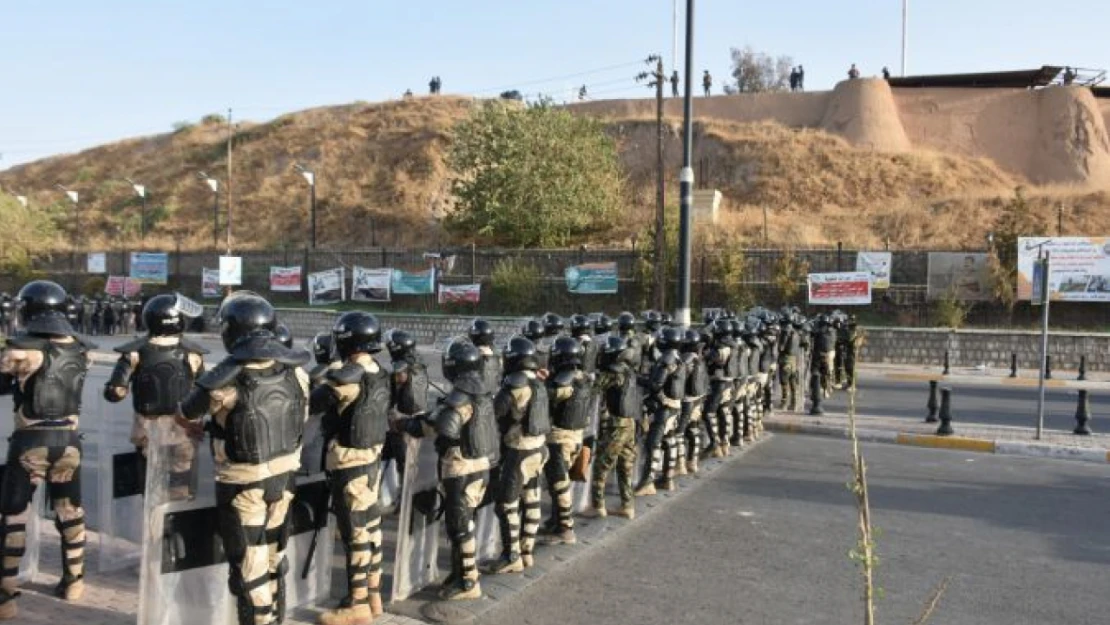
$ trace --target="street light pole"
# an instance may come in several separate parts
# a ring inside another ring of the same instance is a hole
[[[208,176],[205,172],[201,171],[197,173],[198,178],[205,182],[213,192],[214,201],[213,206],[213,244],[214,248],[218,248],[219,238],[219,184],[218,180]]]
[[[317,247],[317,219],[316,196],[316,181],[314,172],[299,164],[295,164],[294,167],[304,178],[308,183],[310,187],[310,243],[313,250]]]
[[[680,326],[689,326],[691,322],[690,280],[691,268],[692,194],[694,184],[694,173],[692,167],[693,68],[694,0],[687,0],[686,9],[686,38],[683,154],[683,167],[680,174],[680,209],[678,303],[675,319]]]
[[[131,178],[124,178],[127,182],[131,184],[135,192],[141,199],[141,215],[140,226],[141,242],[145,243],[147,216],[147,194],[145,186],[135,183]]]
[[[56,183],[55,188],[62,191],[69,199],[73,204],[74,210],[73,251],[71,255],[71,277],[70,284],[71,288],[76,289],[77,285],[77,258],[80,246],[79,196],[78,192],[69,190],[64,186]]]

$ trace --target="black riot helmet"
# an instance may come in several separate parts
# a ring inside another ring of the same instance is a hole
[[[656,344],[659,350],[663,351],[680,348],[683,341],[683,332],[677,328],[671,327],[665,327],[660,332]]]
[[[682,351],[688,353],[697,352],[703,341],[703,336],[701,332],[693,329],[687,329],[683,335],[682,344]]]
[[[150,299],[143,308],[142,315],[143,326],[148,330],[150,336],[164,336],[179,335],[185,331],[185,319],[177,307],[177,296],[170,294],[161,294]]]
[[[584,351],[577,339],[568,336],[564,336],[556,339],[551,351],[549,359],[549,364],[551,368],[557,371],[580,367]]]
[[[444,376],[454,384],[463,374],[480,372],[482,365],[482,357],[477,348],[468,340],[459,338],[452,342],[444,354],[442,365]]]
[[[618,328],[621,333],[633,331],[636,329],[636,318],[631,312],[623,312],[618,315],[617,324]]]
[[[381,351],[381,335],[380,324],[374,315],[360,311],[353,311],[341,314],[333,327],[333,333],[336,349],[341,358],[345,359],[353,354],[360,353],[372,354]]]
[[[385,336],[385,345],[393,361],[410,360],[415,353],[416,347],[416,340],[407,332],[400,329],[390,329]]]
[[[492,325],[485,319],[478,318],[473,320],[468,330],[468,337],[475,346],[480,346],[493,347],[495,335]]]
[[[521,329],[521,335],[533,341],[537,341],[544,337],[544,330],[543,325],[539,320],[533,319],[526,322]]]
[[[670,313],[666,312],[662,312],[660,315],[660,321],[663,326],[670,326],[674,325],[674,321],[673,317]]]
[[[575,337],[588,336],[593,333],[593,325],[591,322],[590,318],[583,314],[576,314],[571,317],[570,326],[571,335]]]
[[[596,334],[603,334],[611,332],[613,328],[613,320],[604,313],[599,313],[595,319],[594,326],[594,330]]]
[[[659,312],[652,310],[648,310],[643,313],[642,316],[644,320],[645,329],[649,332],[655,332],[662,326],[662,317]]]
[[[320,365],[325,365],[330,364],[335,359],[334,352],[334,336],[329,332],[319,332],[310,341],[310,347],[316,363]]]
[[[279,323],[275,328],[274,333],[275,339],[284,346],[289,349],[293,349],[294,340],[291,332],[287,326]]]
[[[536,371],[539,367],[539,361],[535,345],[529,338],[519,335],[513,335],[507,344],[503,352],[504,368],[506,373],[512,373],[520,371]]]
[[[545,336],[550,337],[558,336],[565,328],[565,324],[562,318],[558,315],[554,313],[548,312],[543,315],[542,322]]]
[[[21,305],[19,312],[20,320],[31,334],[68,335],[74,332],[66,319],[67,293],[61,286],[54,282],[45,280],[37,280],[28,283],[18,292],[17,299]]]
[[[626,339],[618,335],[610,334],[606,340],[601,350],[600,361],[601,367],[610,371],[617,371],[622,367],[630,369],[634,367],[637,360],[637,356],[634,349],[630,348]]]
[[[264,330],[272,333],[276,327],[276,314],[271,304],[263,297],[250,291],[238,291],[225,298],[218,311],[217,316],[220,324],[222,341],[226,349],[231,353],[235,344],[253,333]]]
[[[722,316],[717,318],[712,324],[711,329],[712,334],[715,339],[720,339],[731,338],[733,329],[731,321],[727,318]]]

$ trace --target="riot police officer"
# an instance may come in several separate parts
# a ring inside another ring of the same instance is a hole
[[[535,318],[524,323],[521,329],[521,335],[530,340],[534,346],[538,345],[545,339],[544,326],[543,322]],[[537,350],[536,356],[538,365],[540,371],[545,371],[548,366],[547,358],[549,354]],[[500,387],[500,381],[497,386]]]
[[[598,346],[595,342],[593,334],[594,328],[587,315],[577,314],[571,317],[570,328],[570,335],[576,339],[582,348],[581,363],[581,369],[588,374],[594,374],[597,368],[598,352]]]
[[[541,494],[539,480],[547,457],[546,438],[551,430],[548,396],[545,385],[537,376],[536,348],[526,337],[513,336],[504,351],[505,378],[494,400],[495,413],[501,437],[501,464],[494,496],[501,534],[502,556],[488,568],[491,573],[519,572],[532,565],[535,539],[541,520]]]
[[[402,432],[408,429],[407,423],[411,420],[420,420],[427,416],[428,409],[427,398],[429,386],[429,379],[426,366],[417,352],[415,339],[406,331],[394,328],[386,334],[385,344],[391,358],[391,427],[386,436],[386,443],[383,461],[392,460],[402,485],[407,451]],[[402,492],[398,491],[394,499],[400,501]]]
[[[130,387],[134,417],[130,440],[146,459],[153,432],[157,430],[154,440],[171,450],[170,471],[168,488],[170,499],[183,499],[189,496],[192,485],[196,446],[186,432],[174,422],[179,404],[192,389],[194,381],[204,370],[203,356],[209,351],[184,337],[187,317],[178,306],[178,295],[162,294],[150,299],[143,311],[143,326],[148,328],[147,336],[123,344],[114,349],[121,354],[104,388],[104,398],[113,404],[122,401],[127,395]]]
[[[804,346],[808,339],[803,331],[800,319],[793,314],[784,320],[781,335],[778,362],[781,393],[780,409],[786,409],[796,411],[800,409],[799,385],[801,381],[799,368],[804,358]]]
[[[612,319],[604,313],[598,313],[594,319],[594,330],[595,338],[598,342],[599,346],[599,361],[600,357],[601,348],[607,341],[608,336],[613,330],[614,325]]]
[[[709,378],[708,369],[701,352],[703,345],[703,335],[696,330],[690,329],[684,332],[681,349],[681,358],[687,373],[685,395],[677,428],[678,451],[677,458],[676,475],[696,474],[701,450],[701,432],[703,417],[703,403],[709,391]]]
[[[591,487],[591,507],[582,514],[586,517],[606,517],[608,513],[605,503],[605,488],[608,475],[615,467],[621,506],[614,514],[630,519],[635,516],[633,482],[633,474],[637,455],[636,424],[643,410],[643,395],[635,368],[639,354],[621,336],[609,335],[602,350],[598,386],[602,394],[597,455],[592,466]]]
[[[635,494],[639,496],[655,495],[656,491],[656,479],[661,477],[660,486],[665,490],[674,490],[673,477],[677,459],[677,445],[675,430],[685,394],[686,382],[686,370],[678,352],[683,336],[677,328],[664,328],[660,333],[657,343],[660,354],[653,364],[648,380],[653,407],[651,420],[644,446],[645,452],[649,457],[645,458],[643,474]]]
[[[16,577],[26,544],[26,524],[31,513],[30,505],[36,485],[45,481],[57,517],[55,524],[60,535],[63,569],[55,593],[69,602],[79,600],[83,593],[85,526],[81,501],[80,472],[82,446],[78,431],[83,387],[89,364],[87,351],[93,346],[79,339],[65,316],[66,292],[58,284],[45,280],[29,282],[17,294],[24,333],[10,338],[0,359],[0,391],[15,395],[15,430],[10,438],[6,467],[0,487],[0,513],[3,519],[3,550],[0,571],[0,621],[17,617],[15,598],[19,595]]]
[[[429,423],[413,418],[407,425],[409,434],[418,437],[434,433],[444,500],[445,525],[451,546],[451,572],[443,584],[439,597],[448,600],[478,599],[482,596],[476,559],[477,547],[475,536],[474,513],[486,490],[490,468],[499,462],[498,436],[492,400],[482,378],[482,360],[478,350],[470,341],[456,340],[448,347],[443,360],[443,374],[453,385],[452,391],[441,400]]]
[[[321,425],[326,442],[326,463],[339,532],[345,548],[348,592],[337,608],[320,615],[321,625],[352,625],[365,622],[383,612],[380,591],[382,551],[381,509],[378,502],[381,479],[381,456],[386,437],[390,404],[390,380],[372,356],[382,349],[380,324],[375,316],[361,311],[342,313],[333,327],[334,344],[343,366],[329,371],[323,383],[311,392],[310,414],[323,416]]]
[[[585,432],[590,419],[592,379],[583,369],[585,351],[575,338],[563,336],[556,340],[551,355],[552,374],[547,381],[547,392],[550,402],[551,430],[547,437],[548,458],[543,470],[552,503],[552,517],[547,525],[549,530],[548,544],[575,543],[572,494],[569,470],[582,452]]]
[[[833,388],[833,379],[835,364],[836,329],[834,323],[826,313],[819,316],[815,322],[813,330],[813,346],[811,370],[820,376],[820,389],[826,398],[831,395]]]
[[[712,341],[705,360],[709,375],[709,392],[704,409],[707,435],[710,443],[710,456],[715,457],[724,457],[729,451],[729,440],[731,431],[733,394],[740,360],[736,354],[737,348],[732,335],[732,325],[729,319],[721,317],[714,321],[711,329]]]
[[[328,371],[342,366],[335,353],[333,336],[331,332],[317,333],[309,342],[309,348],[313,355],[315,365],[307,371],[313,388],[323,382]]]
[[[236,600],[239,625],[262,625],[283,621],[285,606],[284,575],[289,566],[284,554],[290,531],[287,514],[293,495],[293,476],[300,466],[303,429],[308,412],[309,377],[300,367],[310,360],[305,350],[290,350],[275,340],[276,314],[270,303],[255,293],[244,291],[230,293],[222,302],[217,314],[227,358],[201,376],[181,406],[178,422],[196,436],[206,429],[211,434],[211,448],[216,468],[216,500],[219,529],[229,565],[229,587]],[[207,413],[213,416],[205,429],[200,422]]]
[[[629,312],[623,312],[618,315],[617,326],[619,336],[625,339],[626,345],[628,349],[632,349],[635,353],[635,359],[634,368],[637,373],[640,373],[643,365],[644,339],[637,331],[635,316]]]
[[[495,349],[495,333],[491,324],[486,319],[474,319],[468,331],[468,336],[471,341],[478,349],[482,356],[482,370],[483,378],[486,382],[488,391],[493,394],[499,389],[503,375],[503,368],[502,357]]]
[[[653,364],[659,356],[659,351],[656,346],[656,342],[662,325],[663,319],[662,314],[657,311],[649,310],[642,314],[644,328],[641,347],[643,353],[641,361],[641,373],[648,373],[652,370]]]
[[[549,312],[544,314],[541,320],[543,327],[543,337],[538,341],[534,341],[535,347],[542,365],[541,369],[550,369],[548,362],[552,348],[557,337],[562,335],[566,327],[565,322],[562,317],[554,313]]]

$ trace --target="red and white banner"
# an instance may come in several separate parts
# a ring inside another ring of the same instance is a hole
[[[871,288],[871,274],[867,272],[841,272],[839,273],[825,273],[809,274],[807,280],[809,305],[868,305],[872,303]]]
[[[274,292],[300,292],[302,281],[302,270],[301,266],[285,267],[270,266],[270,290]]]
[[[481,284],[459,285],[446,285],[440,284],[438,288],[438,304],[457,304],[464,303],[477,304],[480,300]]]
[[[109,276],[106,281],[105,286],[105,293],[112,296],[123,296],[132,297],[138,294],[142,287],[142,283],[135,279],[123,276]]]

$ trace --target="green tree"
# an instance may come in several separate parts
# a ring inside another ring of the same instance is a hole
[[[995,298],[1012,311],[1017,299],[1016,285],[1017,279],[1018,241],[1019,237],[1042,236],[1048,232],[1049,222],[1045,215],[1037,212],[1027,201],[1022,187],[1017,187],[1013,197],[1003,208],[994,225],[993,237],[988,264]]]
[[[623,182],[615,143],[597,119],[572,114],[545,101],[527,107],[499,99],[478,105],[469,118],[456,126],[449,158],[455,207],[444,223],[450,233],[477,239],[479,243],[529,247],[561,247],[606,235],[612,228],[623,203]]]
[[[534,310],[538,300],[542,276],[536,267],[517,258],[510,257],[499,260],[492,270],[490,289],[491,301],[498,302],[501,311],[505,313],[524,314]]]
[[[48,253],[55,247],[56,231],[53,222],[45,212],[26,207],[14,198],[6,195],[0,195],[0,223],[5,224],[0,234],[0,271],[15,275],[21,279],[30,275],[32,262],[35,256]]]
[[[776,59],[765,53],[755,51],[751,46],[746,46],[742,49],[731,48],[732,68],[731,74],[736,85],[726,85],[726,93],[753,93],[783,91],[787,90],[790,84],[789,80],[794,60],[788,56],[780,56]]]

